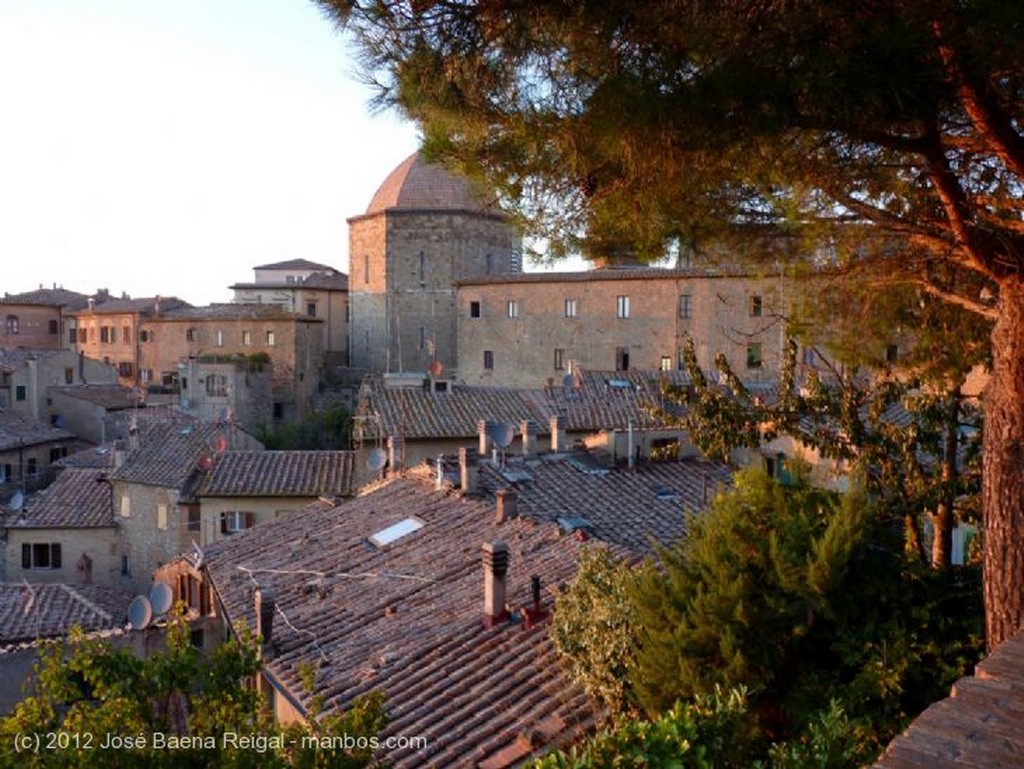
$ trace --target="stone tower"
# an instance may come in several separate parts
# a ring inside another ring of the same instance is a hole
[[[349,243],[350,359],[353,367],[384,372],[427,372],[435,359],[443,363],[446,376],[457,368],[456,329],[456,283],[461,280],[521,271],[520,241],[515,229],[493,203],[466,180],[437,165],[427,164],[417,152],[400,164],[379,187],[365,214],[349,218]]]

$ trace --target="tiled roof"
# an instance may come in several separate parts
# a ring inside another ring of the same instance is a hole
[[[174,423],[153,422],[141,424],[139,428],[138,448],[129,452],[123,465],[109,474],[112,480],[181,489],[199,468],[200,458],[210,457],[239,443],[247,448],[252,439],[235,425],[208,422]]]
[[[494,501],[435,490],[426,473],[417,470],[388,480],[359,497],[334,508],[319,506],[238,534],[207,547],[203,561],[232,622],[241,618],[254,625],[253,586],[274,590],[280,612],[274,623],[274,643],[264,669],[307,707],[311,703],[300,682],[300,665],[312,663],[317,672],[316,693],[325,697],[328,707],[343,706],[371,690],[385,691],[391,719],[383,734],[426,737],[427,748],[392,752],[381,757],[396,769],[423,766],[475,766],[491,758],[495,767],[509,765],[537,749],[537,743],[573,737],[592,721],[591,705],[583,692],[569,681],[554,650],[546,620],[528,630],[522,622],[505,622],[487,630],[482,623],[483,583],[481,548],[485,541],[504,540],[511,551],[508,603],[516,608],[531,604],[530,575],[541,577],[543,609],[551,609],[553,588],[573,576],[578,550],[590,546],[560,533],[556,525],[520,518],[501,525],[494,524]],[[368,544],[367,537],[412,515],[422,521],[423,527],[381,548]]]
[[[481,466],[481,482],[491,490],[511,486],[518,488],[518,506],[520,513],[541,521],[556,523],[561,519],[584,519],[589,525],[586,533],[603,541],[627,547],[635,551],[649,551],[654,541],[666,546],[684,535],[684,514],[704,510],[723,487],[731,485],[733,471],[727,465],[699,460],[657,463],[643,462],[632,468],[601,468],[582,455],[542,455],[533,460],[507,459],[504,471],[485,461]]]
[[[134,299],[114,299],[100,303],[96,303],[91,309],[81,308],[74,314],[78,315],[97,314],[138,313],[144,316],[155,315],[159,308],[161,313],[184,307],[192,306],[187,302],[175,297],[147,297]]]
[[[107,588],[94,585],[32,584],[23,583],[0,583],[0,644],[10,644],[66,635],[74,624],[87,631],[122,627],[132,594],[115,588]]]
[[[317,288],[337,290],[347,290],[348,286],[348,277],[345,273],[328,274],[317,272],[309,275],[304,278],[300,285],[306,288]]]
[[[56,392],[66,396],[101,406],[107,410],[111,411],[129,408],[136,404],[133,398],[133,389],[116,384],[80,384],[62,386],[51,388]]]
[[[256,319],[309,320],[308,316],[298,315],[275,304],[266,304],[219,303],[201,307],[184,307],[161,313],[161,320],[237,320]]]
[[[573,385],[531,389],[454,385],[446,392],[433,392],[421,387],[390,387],[378,376],[367,376],[361,389],[357,415],[365,436],[375,438],[378,428],[384,438],[402,433],[407,440],[430,438],[470,438],[477,435],[479,419],[487,419],[511,425],[518,431],[521,420],[532,419],[537,422],[541,435],[548,434],[550,416],[564,415],[568,431],[597,431],[604,429],[650,428],[664,426],[662,421],[652,416],[654,409],[663,408],[669,413],[678,413],[678,408],[670,405],[661,396],[660,384],[663,379],[676,384],[687,384],[684,372],[636,371],[625,372],[578,371]]]
[[[317,263],[301,258],[298,258],[289,260],[257,266],[252,269],[259,270],[306,270],[331,273],[338,271],[328,265]]]
[[[20,368],[30,361],[35,360],[40,360],[50,356],[64,352],[60,350],[39,350],[21,347],[15,348],[0,348],[0,371],[12,372]]]
[[[875,766],[880,769],[1008,769],[1024,765],[1024,647],[1024,633],[1004,642],[976,666],[974,675],[962,678],[952,687],[951,696],[932,705],[913,721],[908,729],[893,740]]]
[[[454,173],[439,165],[426,162],[418,152],[408,157],[387,177],[375,194],[367,208],[366,215],[378,214],[388,210],[463,210],[494,214],[500,213],[492,199],[487,199],[469,180]]]
[[[28,498],[21,513],[9,513],[6,517],[6,525],[15,528],[84,528],[111,527],[115,525],[110,485],[105,482],[106,469],[65,469],[57,477],[53,483],[41,492]]]
[[[23,446],[35,445],[52,442],[73,440],[75,436],[66,430],[54,427],[37,421],[26,419],[16,414],[0,409],[0,451],[8,451]]]
[[[30,304],[52,306],[64,306],[70,310],[82,309],[88,305],[89,296],[84,294],[60,288],[46,289],[41,288],[37,290],[15,294],[4,293],[3,303],[9,303]]]
[[[91,468],[112,468],[114,464],[114,443],[108,443],[101,446],[92,447],[71,453],[53,463],[57,467],[73,469],[78,468],[84,469]]]
[[[354,451],[228,451],[216,457],[214,464],[201,480],[195,494],[204,497],[229,496],[348,496],[353,493],[354,468]]]

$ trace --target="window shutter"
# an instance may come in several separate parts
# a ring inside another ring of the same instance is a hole
[[[51,544],[51,562],[50,564],[51,568],[58,569],[62,567],[62,547],[60,543]]]
[[[228,530],[227,515],[224,513],[220,513],[220,532],[223,534],[227,534]]]
[[[246,529],[253,527],[255,522],[255,516],[254,512],[244,512],[244,524]]]
[[[31,545],[26,543],[22,545],[22,569],[30,569],[32,566],[32,556]]]

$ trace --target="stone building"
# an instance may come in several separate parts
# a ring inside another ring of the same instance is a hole
[[[574,368],[626,371],[633,369],[675,370],[681,367],[681,355],[687,335],[694,339],[698,362],[705,370],[711,370],[717,353],[724,354],[736,374],[745,382],[773,381],[778,377],[786,336],[786,318],[791,299],[786,279],[710,271],[645,268],[605,268],[581,272],[535,273],[460,279],[458,290],[458,380],[466,383],[529,387],[561,382]]]
[[[234,302],[244,304],[273,304],[291,312],[322,319],[324,362],[326,370],[348,365],[348,276],[332,267],[302,259],[285,261],[254,267],[254,281],[250,283],[237,283],[231,286]]]
[[[116,382],[117,374],[112,365],[66,350],[17,348],[13,349],[0,349],[0,407],[29,419],[60,423],[60,411],[53,407],[53,390],[58,387],[88,384],[110,384]]]
[[[15,294],[6,293],[0,301],[0,348],[24,347],[34,349],[58,349],[70,346],[68,313],[86,307],[89,299],[86,295],[56,287],[49,289],[41,287],[37,290]],[[106,296],[105,292],[99,292],[98,296]]]
[[[53,479],[52,465],[76,449],[80,441],[67,430],[59,428],[0,409],[0,496],[6,499],[16,491],[29,492],[43,488]]]
[[[436,359],[449,368],[457,367],[455,282],[517,272],[521,269],[520,240],[515,230],[494,203],[464,179],[426,161],[417,153],[409,157],[388,176],[372,199],[365,213],[348,219],[349,239],[350,362],[354,368],[377,371],[427,371]]]

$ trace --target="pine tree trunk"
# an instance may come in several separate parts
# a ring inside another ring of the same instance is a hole
[[[1011,276],[1000,281],[999,312],[992,334],[992,374],[984,395],[983,482],[982,495],[984,550],[983,560],[987,647],[990,651],[1024,627],[1024,276]]]
[[[951,566],[952,536],[954,517],[953,512],[955,497],[953,485],[958,473],[957,461],[960,402],[959,388],[954,388],[948,394],[946,406],[941,477],[944,486],[934,520],[934,531],[932,547],[932,564],[934,568],[942,569]]]

